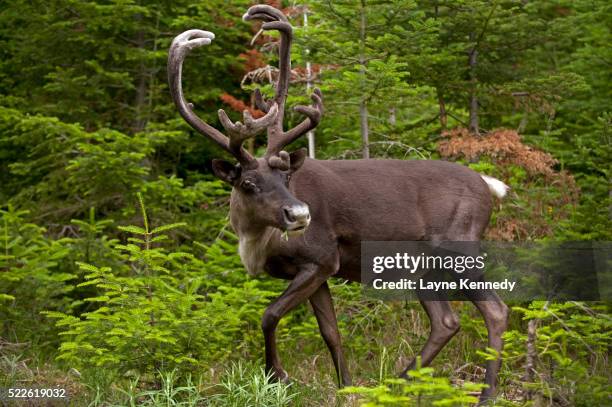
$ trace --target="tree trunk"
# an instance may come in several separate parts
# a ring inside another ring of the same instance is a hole
[[[315,134],[314,130],[307,131],[308,150],[308,154],[310,158],[315,159]],[[309,94],[312,86],[312,75],[311,64],[308,59],[306,62],[306,71],[307,79],[306,84],[307,94]],[[305,30],[308,26],[308,9],[304,6],[303,15],[303,24]],[[307,46],[306,50],[306,55],[309,55],[310,51]]]
[[[540,319],[533,319],[528,322],[527,329],[527,339],[525,357],[526,357],[525,370],[525,374],[523,377],[523,381],[529,383],[533,383],[536,373],[536,364],[538,356],[537,345],[537,331]],[[532,400],[534,395],[533,389],[528,389],[524,395],[524,400]],[[547,310],[549,304],[548,300],[541,310]]]
[[[359,57],[361,66],[360,70],[362,77],[362,91],[359,109],[360,119],[360,127],[362,143],[362,157],[366,159],[370,158],[369,145],[368,111],[367,102],[365,92],[365,51],[366,29],[366,16],[365,12],[366,2],[365,0],[361,0],[360,17],[361,17],[360,32],[360,57]]]
[[[391,107],[389,110],[389,123],[391,126],[395,126],[396,124],[397,119],[396,116],[396,109],[395,107]]]
[[[440,86],[436,86],[436,93],[438,101],[439,107],[439,120],[442,131],[446,130],[448,121],[448,117],[445,104],[444,95],[442,90]],[[434,1],[434,13],[435,19],[438,19],[439,13],[439,6],[437,1]]]
[[[132,128],[134,133],[142,131],[146,125],[145,115],[145,111],[147,107],[146,100],[148,91],[147,86],[147,82],[148,74],[145,63],[141,57],[138,70],[138,83],[136,88],[136,92],[134,104],[134,110],[135,114]],[[145,45],[144,30],[139,30],[136,35],[136,43],[139,50],[144,49]],[[136,17],[139,24],[142,24],[143,15],[139,14]]]
[[[447,112],[446,110],[444,97],[442,92],[440,88],[436,88],[439,107],[439,119],[442,131],[446,130],[447,126]]]
[[[362,142],[362,158],[366,159],[370,158],[369,149],[369,140],[368,117],[368,110],[366,101],[362,100],[360,104],[360,126]]]
[[[143,130],[150,121],[155,120],[153,115],[155,99],[156,95],[155,94],[157,87],[156,76],[160,69],[157,63],[157,58],[151,67],[147,68],[148,74],[148,94],[147,109],[143,119]],[[152,47],[153,54],[156,54],[158,50],[158,40],[160,32],[159,28],[160,20],[160,13],[156,11],[156,17],[155,30],[152,42],[153,42],[153,49]]]
[[[526,108],[525,111],[523,113],[521,120],[517,129],[517,132],[520,134],[524,132],[526,127],[527,127],[528,121],[528,112]]]
[[[479,121],[478,108],[477,85],[478,85],[476,73],[477,59],[478,52],[475,48],[471,50],[469,57],[470,76],[471,86],[470,92],[469,115],[469,131],[479,136]]]
[[[255,137],[252,137],[247,139],[246,144],[246,148],[249,153],[250,154],[254,156],[255,154]],[[257,107],[255,101],[255,94],[251,92],[250,99],[250,105],[251,109],[255,110]]]
[[[476,73],[478,52],[477,47],[475,43],[469,54],[469,65],[470,87],[469,116],[469,131],[479,136],[479,126],[478,105],[477,90],[478,82]],[[470,33],[470,41],[476,41],[476,37],[475,33]]]

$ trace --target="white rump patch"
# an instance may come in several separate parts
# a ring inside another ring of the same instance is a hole
[[[498,198],[501,199],[506,195],[510,187],[503,182],[495,178],[485,175],[481,175],[482,179],[486,182],[488,186],[491,193]]]

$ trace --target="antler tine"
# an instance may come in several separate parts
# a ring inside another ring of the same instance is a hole
[[[268,5],[255,5],[251,6],[243,16],[243,21],[256,20],[261,20],[267,22],[277,21],[288,22],[287,17],[278,9]]]
[[[276,132],[282,131],[282,124],[284,113],[284,106],[288,91],[291,67],[290,51],[293,33],[293,28],[284,14],[279,10],[273,7],[266,5],[256,5],[249,8],[242,18],[246,21],[253,20],[259,20],[264,21],[261,28],[265,31],[274,30],[278,30],[281,34],[279,53],[279,78],[276,85],[274,101],[278,104],[279,112],[275,126]]]
[[[270,107],[273,102],[265,100],[259,88],[256,88],[254,92],[255,102],[257,108],[263,112],[266,113],[269,111]]]
[[[168,61],[168,77],[170,92],[174,102],[183,118],[197,131],[213,140],[216,144],[236,157],[242,166],[253,166],[256,162],[250,154],[245,150],[241,148],[232,148],[231,140],[216,129],[203,121],[194,113],[192,104],[186,101],[182,89],[182,68],[183,62],[186,56],[191,50],[201,46],[210,44],[215,37],[214,33],[196,29],[186,31],[175,37],[170,47]]]
[[[230,120],[225,111],[221,109],[217,112],[222,125],[226,130],[229,136],[229,150],[233,153],[238,153],[241,151],[243,142],[248,139],[255,136],[272,125],[276,119],[279,111],[277,103],[273,103],[268,112],[262,117],[258,119],[254,119],[248,110],[243,110],[243,118],[244,124],[238,121],[234,123]]]
[[[279,137],[269,141],[266,153],[266,156],[270,156],[278,154],[286,145],[288,145],[304,134],[313,129],[318,125],[322,117],[324,111],[323,106],[323,99],[322,94],[319,88],[315,88],[313,93],[311,94],[312,104],[311,106],[298,105],[294,107],[294,111],[302,114],[307,117],[299,124],[295,127],[285,132]]]

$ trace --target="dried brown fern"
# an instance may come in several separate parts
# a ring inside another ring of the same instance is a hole
[[[492,240],[525,240],[551,235],[555,224],[569,216],[571,208],[577,203],[580,192],[573,176],[566,171],[559,171],[554,168],[558,161],[548,153],[537,149],[524,143],[521,137],[516,131],[507,129],[498,129],[483,135],[474,135],[464,128],[459,128],[443,133],[443,138],[438,145],[438,151],[442,157],[452,159],[464,159],[474,163],[485,157],[495,164],[502,174],[502,178],[509,178],[511,174],[511,167],[516,166],[524,169],[528,176],[522,185],[511,185],[515,198],[500,205],[501,212],[496,213],[495,221],[487,231],[486,238]]]

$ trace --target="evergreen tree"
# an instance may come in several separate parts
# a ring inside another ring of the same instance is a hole
[[[356,139],[360,140],[361,157],[369,158],[371,146],[378,141],[386,141],[398,122],[404,119],[404,110],[409,104],[408,100],[419,92],[407,83],[410,69],[404,59],[404,50],[401,45],[406,41],[407,27],[422,28],[425,37],[430,29],[419,17],[413,1],[404,0],[388,1],[373,1],[363,0],[357,3],[350,1],[329,2],[316,0],[308,3],[311,10],[311,25],[301,38],[302,44],[307,43],[310,48],[310,55],[314,62],[322,65],[321,87],[326,98],[326,116],[323,131],[343,141],[338,147],[355,150]]]

